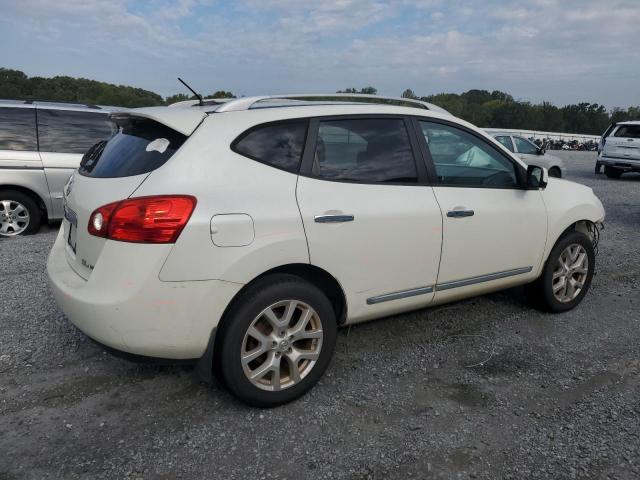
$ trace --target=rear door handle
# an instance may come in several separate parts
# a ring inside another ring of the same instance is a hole
[[[468,217],[475,215],[473,210],[468,210],[464,209],[466,210],[452,210],[447,212],[447,217],[453,218],[457,218]]]
[[[354,215],[316,215],[313,220],[317,223],[341,223],[354,221]]]

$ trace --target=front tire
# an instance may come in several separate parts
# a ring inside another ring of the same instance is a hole
[[[605,175],[609,178],[617,179],[618,178],[622,175],[623,171],[609,166],[605,166]]]
[[[552,312],[563,312],[574,308],[581,302],[590,287],[594,272],[595,262],[595,253],[592,241],[586,234],[577,231],[573,231],[559,239],[549,255],[542,274],[528,289],[528,293],[535,304],[545,310]]]
[[[41,211],[35,201],[29,196],[19,191],[11,190],[0,190],[0,237],[11,237],[32,234],[38,231],[42,215]]]
[[[294,400],[310,389],[320,379],[330,362],[336,341],[337,325],[335,314],[330,301],[323,292],[312,284],[294,275],[278,274],[262,278],[242,293],[223,320],[214,367],[218,369],[219,376],[230,391],[239,399],[248,405],[260,407],[274,407]]]

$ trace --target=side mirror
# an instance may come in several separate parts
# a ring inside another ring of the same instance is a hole
[[[548,172],[546,168],[541,167],[534,165],[529,165],[527,169],[527,177],[526,175],[527,187],[529,189],[543,189],[547,187],[548,181]]]
[[[546,153],[546,149],[543,147],[538,147],[537,152],[538,155],[544,155]]]

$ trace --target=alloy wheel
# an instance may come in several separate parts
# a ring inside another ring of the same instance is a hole
[[[295,300],[284,300],[272,304],[257,315],[250,325],[243,340],[241,350],[241,361],[244,373],[251,383],[262,390],[277,391],[294,386],[307,376],[318,360],[322,346],[323,338],[322,322],[316,311],[310,306],[303,302]]]
[[[583,246],[578,244],[571,244],[561,252],[558,258],[557,265],[553,273],[552,280],[552,288],[555,298],[562,303],[566,303],[575,299],[583,289],[588,276],[589,260],[588,254]]]
[[[24,232],[29,225],[30,217],[28,210],[23,204],[14,200],[0,200],[0,236],[15,236]]]

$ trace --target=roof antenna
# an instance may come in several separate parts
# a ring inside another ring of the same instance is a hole
[[[179,77],[178,76],[178,80],[198,98],[200,107],[201,106],[204,106],[203,99],[203,97],[199,94],[184,81]]]

